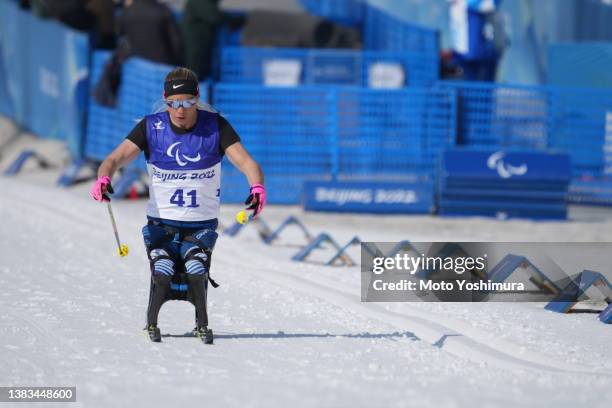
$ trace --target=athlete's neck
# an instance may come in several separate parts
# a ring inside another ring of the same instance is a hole
[[[172,117],[172,115],[169,115],[170,121],[171,124],[174,129],[177,129],[181,131],[189,131],[194,128],[197,122],[197,115],[198,114],[194,115],[193,119],[188,122],[176,123]]]
[[[192,129],[195,125],[197,121],[197,116],[196,118],[188,123],[178,124],[173,121],[172,122],[172,118],[171,118],[171,122],[173,126],[182,130],[188,130]]]

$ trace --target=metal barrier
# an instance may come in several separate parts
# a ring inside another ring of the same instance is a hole
[[[586,183],[612,173],[612,90],[448,82],[437,82],[430,88],[438,73],[438,36],[436,31],[407,24],[374,7],[355,1],[356,9],[333,8],[344,1],[314,2],[307,0],[308,5],[331,15],[344,10],[354,19],[362,18],[366,51],[238,48],[226,48],[223,52],[223,79],[234,84],[222,83],[215,87],[215,104],[238,130],[247,147],[262,164],[273,186],[271,202],[298,203],[305,180],[363,181],[382,180],[404,180],[415,174],[430,177],[435,174],[439,151],[456,143],[473,147],[551,149],[568,152],[572,162],[572,175]],[[0,112],[43,137],[57,138],[66,142],[74,158],[101,160],[126,136],[141,117],[153,112],[155,102],[161,99],[163,77],[172,67],[132,58],[124,66],[118,105],[115,109],[101,106],[91,99],[84,104],[84,96],[97,82],[110,53],[94,52],[88,68],[86,37],[55,22],[44,21],[22,11],[12,1],[0,0]],[[248,187],[241,173],[224,161],[224,201],[240,202]],[[294,87],[264,87],[267,69],[277,79],[280,74],[298,76]],[[611,182],[607,182],[588,193],[608,203]],[[579,189],[570,189],[574,201],[581,202],[588,186],[582,184]],[[364,86],[384,87],[393,82],[411,87],[395,90],[369,89]],[[34,44],[41,36],[59,46],[41,49]],[[86,133],[82,130],[84,106],[88,107]],[[81,162],[76,160],[69,174],[77,174]],[[201,84],[202,98],[207,99],[207,84]],[[403,81],[398,81],[400,71],[404,73]],[[143,160],[136,164],[142,170]],[[19,165],[10,168],[18,172]]]
[[[537,87],[468,82],[440,82],[442,88],[456,90],[458,97],[458,144],[476,147],[505,147],[546,148],[551,116],[549,102],[550,94],[545,88]]]
[[[277,48],[238,47],[225,47],[222,51],[220,74],[221,82],[262,84],[271,85],[348,85],[380,88],[384,87],[425,86],[432,85],[438,78],[437,58],[432,60],[427,53],[412,51],[376,51]]]
[[[574,177],[590,176],[598,177],[604,175],[612,165],[611,145],[612,141],[612,90],[583,89],[556,87],[547,87],[465,82],[439,82],[439,88],[456,90],[458,97],[458,144],[474,147],[514,147],[539,149],[550,148],[569,153],[572,163],[572,172]]]
[[[420,85],[431,85],[430,79],[439,78],[439,64],[440,44],[438,31],[406,23],[373,6],[367,6],[365,12],[365,18],[363,28],[364,48],[368,50],[397,52],[405,55],[409,58],[418,58],[419,63],[410,67],[409,74],[418,80]]]
[[[571,155],[573,173],[575,177],[593,176],[600,177],[609,172],[612,166],[612,90],[584,89],[554,87],[550,88],[551,115],[549,141],[550,146],[567,152]]]
[[[214,86],[214,103],[236,129],[251,153],[264,169],[270,193],[270,203],[299,203],[303,181],[308,180],[353,179],[375,178],[401,180],[416,174],[432,176],[441,150],[454,144],[456,107],[454,93],[446,90],[407,89],[392,91],[371,90],[362,88],[330,87],[268,88],[263,86],[221,83]],[[240,202],[247,187],[241,173],[227,165],[224,169],[224,189],[221,196],[224,201]]]
[[[103,160],[110,153],[117,143],[119,131],[119,109],[107,107],[98,104],[93,97],[89,98],[88,115],[85,146],[85,156],[94,160]],[[101,77],[104,66],[109,60],[111,56],[111,51],[97,51],[92,54],[90,85],[90,90],[93,91],[93,89]]]
[[[129,132],[145,115],[153,113],[157,109],[163,108],[163,85],[165,77],[174,67],[152,62],[139,58],[131,58],[123,65],[122,80],[122,84],[119,95],[120,117],[120,136],[125,137]],[[201,97],[206,102],[206,89],[204,85]]]
[[[455,92],[449,91],[419,88],[397,91],[381,91],[361,89],[341,90],[337,91],[337,109],[330,111],[337,116],[336,128],[338,143],[338,155],[337,174],[344,179],[371,179],[375,178],[390,180],[405,177],[409,174],[432,174],[436,168],[441,150],[455,144],[456,115],[457,113]]]
[[[351,25],[360,24],[363,20],[365,10],[367,6],[364,1],[360,0],[300,0],[300,2],[305,9],[312,14],[327,18],[334,21]]]

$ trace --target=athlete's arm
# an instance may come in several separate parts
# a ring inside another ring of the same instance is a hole
[[[98,178],[106,176],[112,178],[112,177],[116,171],[125,166],[137,158],[141,150],[135,143],[128,139],[125,139],[114,151],[107,156],[98,169]]]
[[[254,159],[249,154],[242,144],[240,142],[236,142],[225,149],[225,153],[232,164],[242,172],[247,178],[250,185],[260,184],[263,185],[264,181],[264,176],[260,167]]]

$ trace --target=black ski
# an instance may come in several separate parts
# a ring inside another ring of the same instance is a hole
[[[213,344],[214,340],[214,337],[212,329],[211,329],[203,327],[202,328],[196,329],[192,332],[194,336],[200,338],[203,343],[208,344]]]
[[[156,326],[150,326],[144,329],[146,330],[149,337],[149,339],[153,342],[161,342],[161,334],[160,329]]]
[[[203,342],[206,344],[213,344],[214,338],[212,329],[208,329],[206,334],[204,338],[203,337]]]

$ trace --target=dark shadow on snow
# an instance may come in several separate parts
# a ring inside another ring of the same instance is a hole
[[[282,331],[274,333],[238,333],[216,332],[214,336],[217,339],[280,339],[303,338],[350,338],[377,339],[388,338],[394,341],[401,338],[406,338],[414,340],[419,340],[413,333],[409,332],[377,333],[370,333],[366,332],[362,333],[335,334],[329,333],[286,333]],[[195,336],[190,332],[182,334],[162,334],[162,337],[187,338],[192,338]]]

